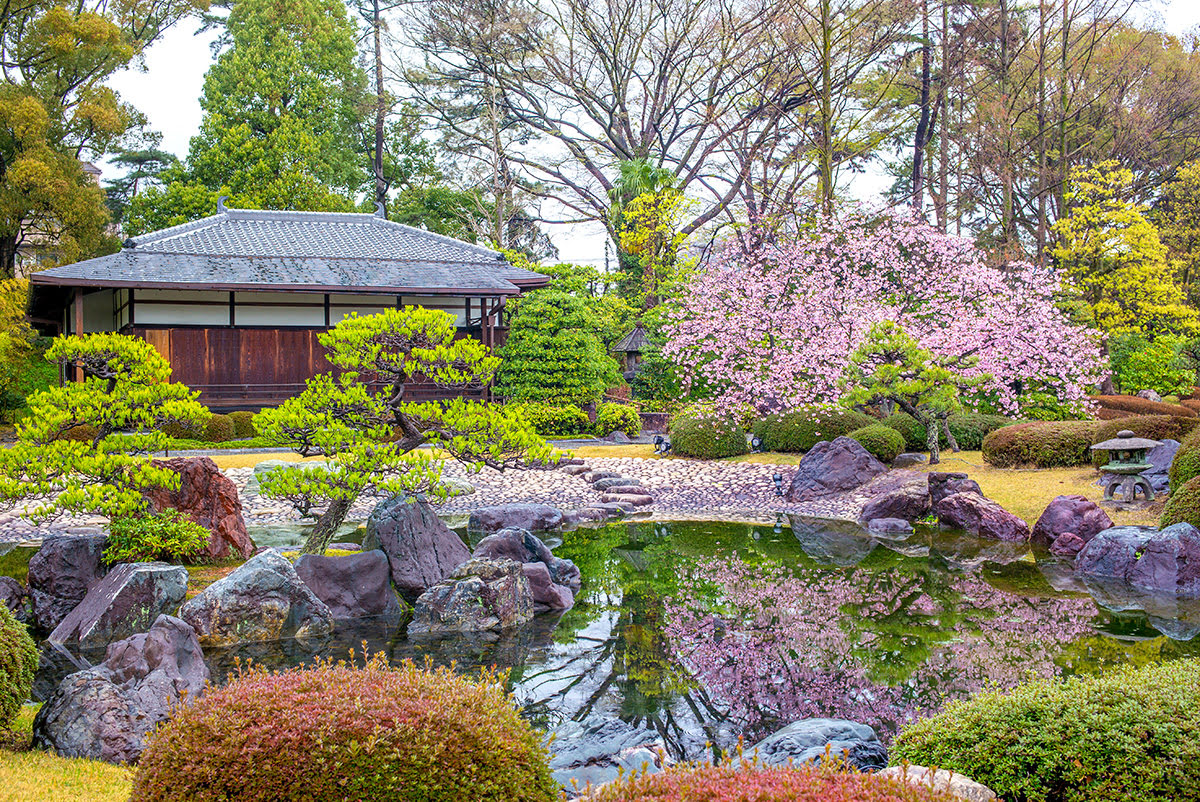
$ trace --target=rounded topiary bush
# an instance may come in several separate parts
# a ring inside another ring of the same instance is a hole
[[[960,449],[968,451],[981,450],[983,439],[992,432],[1019,422],[1001,415],[970,412],[951,414],[946,422]]]
[[[587,797],[592,802],[731,802],[735,800],[752,800],[759,802],[955,802],[956,797],[937,791],[874,775],[809,767],[744,767],[684,766],[655,774],[634,773],[604,786]]]
[[[236,435],[235,423],[230,416],[225,414],[212,414],[204,429],[204,441],[212,443],[220,443],[229,441],[234,439]]]
[[[848,437],[857,441],[877,459],[886,464],[891,464],[903,450],[905,443],[902,435],[894,429],[878,423],[849,432]]]
[[[1118,395],[1092,396],[1093,401],[1103,409],[1132,413],[1142,415],[1174,415],[1184,417],[1196,417],[1198,412],[1187,407],[1144,399],[1136,396]]]
[[[892,764],[908,763],[942,768],[969,776],[1011,802],[1114,802],[1128,800],[1151,802],[1200,798],[1200,693],[1200,660],[1192,659],[1141,668],[1113,669],[1102,675],[1033,682],[1006,693],[986,691],[967,701],[949,703],[942,713],[907,726],[894,740],[888,757]]]
[[[386,799],[436,801],[478,800],[545,802],[559,798],[540,737],[518,713],[503,690],[503,677],[485,672],[476,681],[459,676],[447,668],[423,670],[408,662],[392,668],[379,656],[360,669],[326,662],[311,668],[272,673],[260,670],[244,672],[225,687],[212,689],[179,711],[153,734],[138,766],[132,797],[135,802],[158,800],[309,800],[313,802]]]
[[[188,421],[171,421],[162,425],[161,431],[168,436],[175,439],[198,440],[202,440],[205,435],[205,426],[200,426]]]
[[[1156,440],[1174,439],[1181,442],[1200,426],[1200,418],[1189,418],[1167,415],[1136,415],[1125,418],[1102,422],[1097,426],[1093,435],[1093,443],[1099,443],[1116,437],[1120,431],[1127,430],[1132,431],[1136,436]],[[1092,463],[1098,467],[1108,463],[1109,454],[1102,452],[1093,452]]]
[[[0,603],[0,729],[7,728],[15,718],[21,707],[29,697],[39,660],[37,646],[23,623],[18,622],[4,603]]]
[[[984,460],[995,467],[1010,467],[1026,465],[1042,468],[1087,465],[1091,461],[1090,447],[1093,443],[1093,435],[1098,423],[1094,421],[1040,421],[1007,426],[992,432],[983,439],[981,449]]]
[[[799,453],[808,451],[818,442],[832,440],[856,430],[878,422],[875,418],[857,411],[827,406],[815,406],[802,408],[764,418],[756,422],[753,427],[754,434],[761,439],[763,450],[776,452]]]
[[[746,454],[749,450],[744,430],[734,418],[724,415],[693,410],[672,417],[669,423],[669,437],[673,453],[683,456],[705,459],[715,459]]]
[[[1193,431],[1192,433],[1181,439],[1181,443],[1168,470],[1169,485],[1173,491],[1200,474],[1200,431]]]
[[[257,436],[257,432],[254,426],[253,421],[255,413],[250,411],[236,411],[228,415],[234,426],[234,434],[236,439],[249,439]]]
[[[1162,528],[1176,523],[1185,522],[1200,528],[1200,476],[1194,476],[1178,486],[1172,483],[1172,490],[1162,511],[1159,523]]]
[[[580,407],[569,404],[560,406],[533,402],[516,405],[519,412],[540,436],[571,437],[586,433],[591,425],[588,415]]]
[[[600,403],[597,408],[597,415],[593,427],[594,433],[598,436],[606,436],[616,431],[620,431],[630,437],[636,436],[641,430],[641,418],[636,409],[629,405],[616,403]]]

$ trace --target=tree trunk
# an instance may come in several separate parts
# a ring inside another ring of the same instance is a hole
[[[830,0],[821,0],[820,8],[821,20],[821,69],[820,108],[821,143],[818,155],[819,169],[819,190],[822,212],[827,215],[832,214],[835,196],[833,161],[832,81],[833,25]]]
[[[953,434],[948,425],[948,415],[939,416],[941,430],[945,437],[952,452],[957,453],[961,450]]]
[[[375,141],[373,159],[373,169],[375,177],[375,200],[386,208],[388,187],[383,173],[383,154],[387,99],[384,83],[382,55],[380,0],[373,0],[372,15],[376,104],[374,126]]]
[[[302,554],[322,555],[328,547],[351,509],[353,500],[345,500],[339,499],[333,501],[320,517],[301,550]]]
[[[920,110],[915,135],[912,168],[912,188],[911,205],[919,214],[924,209],[924,162],[925,150],[932,138],[931,113],[930,107],[932,74],[928,0],[922,2],[922,60],[920,84]]]
[[[15,268],[17,245],[17,235],[10,235],[0,236],[0,278],[13,278],[15,275]]]
[[[921,422],[925,425],[927,433],[927,446],[930,456],[929,464],[933,465],[939,463],[939,438],[938,423],[937,419],[927,413],[921,416]]]

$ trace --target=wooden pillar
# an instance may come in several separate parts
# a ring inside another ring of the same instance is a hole
[[[72,300],[72,309],[73,329],[72,334],[79,336],[84,335],[83,293],[83,289],[77,289]],[[84,375],[82,370],[77,367],[73,369],[75,382],[81,382],[84,380]]]

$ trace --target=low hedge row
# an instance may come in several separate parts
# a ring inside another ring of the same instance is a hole
[[[1094,434],[1100,423],[1095,421],[1055,421],[1051,422],[1029,422],[1007,426],[992,432],[983,439],[981,446],[983,460],[996,467],[1030,466],[1042,468],[1087,465],[1091,462],[1090,446],[1094,443]]]
[[[1169,484],[1172,490],[1182,486],[1193,478],[1200,475],[1200,430],[1195,430],[1180,440],[1181,444],[1168,471]]]
[[[968,451],[980,450],[984,438],[993,431],[1018,422],[1004,416],[980,413],[966,412],[950,415],[947,424],[960,449]],[[884,425],[894,429],[902,435],[905,441],[905,449],[912,451],[924,451],[927,447],[927,428],[907,413],[898,412],[881,420]],[[943,433],[939,433],[939,445],[945,448],[949,445]]]
[[[691,410],[672,417],[669,423],[669,437],[673,453],[683,456],[704,459],[716,459],[745,454],[749,451],[744,430],[738,421],[730,416],[714,412]]]
[[[1197,417],[1197,411],[1184,406],[1153,401],[1135,396],[1119,395],[1092,396],[1093,401],[1102,409],[1119,411],[1145,415],[1175,415],[1185,417]]]
[[[1112,669],[1102,675],[1032,682],[1009,692],[984,692],[964,702],[951,702],[941,713],[907,726],[892,743],[889,758],[893,765],[908,763],[951,770],[986,785],[1008,802],[1162,802],[1200,799],[1200,693],[1200,658],[1144,667]]]
[[[808,452],[817,442],[829,441],[878,422],[875,418],[860,412],[827,406],[815,406],[796,409],[788,412],[769,416],[754,423],[753,432],[762,442],[762,448],[766,451],[792,453]]]
[[[1159,524],[1161,528],[1177,523],[1186,522],[1200,529],[1200,476],[1194,476],[1179,484],[1172,482],[1170,494],[1161,514]]]
[[[1156,440],[1172,439],[1183,442],[1200,424],[1200,418],[1189,418],[1170,415],[1134,415],[1129,417],[1103,422],[1097,426],[1093,435],[1093,443],[1099,443],[1116,437],[1120,431],[1127,430],[1132,431],[1136,436]],[[1104,452],[1095,452],[1092,457],[1092,461],[1095,466],[1099,467],[1108,463],[1108,454]]]
[[[588,434],[591,426],[588,415],[576,405],[555,405],[533,402],[514,405],[519,412],[533,427],[538,434],[544,437],[571,437]]]

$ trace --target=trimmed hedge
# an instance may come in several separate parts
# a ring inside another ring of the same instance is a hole
[[[1168,471],[1169,486],[1173,489],[1180,487],[1193,478],[1200,475],[1200,430],[1196,430],[1181,440],[1181,444]]]
[[[926,427],[911,416],[903,412],[897,412],[884,418],[880,422],[884,425],[900,433],[905,442],[906,450],[915,452],[924,451],[927,446],[927,432]]]
[[[560,406],[531,402],[514,405],[541,437],[571,437],[588,433],[591,423],[587,414],[576,405],[564,405]]]
[[[1194,476],[1178,486],[1172,483],[1172,489],[1161,514],[1159,524],[1161,528],[1177,523],[1186,522],[1200,529],[1200,476]]]
[[[1098,425],[1093,436],[1093,445],[1116,437],[1120,431],[1129,430],[1139,437],[1155,440],[1173,439],[1181,442],[1200,426],[1200,418],[1186,418],[1168,415],[1137,415],[1129,417],[1105,422]],[[1095,452],[1092,457],[1093,464],[1098,467],[1107,464],[1109,457],[1107,453]]]
[[[1183,417],[1197,417],[1197,411],[1183,406],[1152,401],[1134,396],[1120,395],[1107,395],[1103,396],[1093,396],[1092,400],[1103,409],[1122,411],[1143,415],[1175,415]]]
[[[249,439],[257,437],[258,433],[253,423],[255,413],[250,411],[238,411],[228,414],[234,426],[235,439]]]
[[[636,409],[629,405],[617,403],[602,403],[597,406],[597,415],[593,427],[593,431],[597,436],[604,437],[616,431],[621,431],[630,437],[635,437],[641,430],[641,418]]]
[[[1039,421],[1012,425],[993,431],[983,439],[981,451],[985,462],[997,467],[1032,466],[1041,468],[1088,465],[1091,461],[1090,447],[1093,443],[1094,432],[1100,424],[1095,421],[1063,421],[1043,422]]]
[[[0,729],[7,728],[13,722],[25,701],[29,699],[34,677],[39,661],[37,646],[23,623],[17,621],[6,605],[0,602]]]
[[[818,442],[831,440],[878,422],[875,418],[857,411],[825,406],[816,406],[797,409],[786,413],[769,416],[754,423],[753,432],[762,442],[763,451],[798,453],[807,452]]]
[[[957,797],[940,791],[870,774],[838,771],[811,767],[770,767],[749,766],[741,768],[689,765],[653,774],[635,772],[605,785],[587,797],[592,802],[760,802],[938,802],[957,802]]]
[[[880,423],[876,423],[861,428],[849,433],[848,437],[858,442],[869,452],[884,464],[891,464],[904,449],[905,443],[903,436],[895,430]]]
[[[234,422],[229,415],[213,413],[206,425],[204,432],[204,438],[207,442],[220,443],[231,441],[237,436]]]
[[[949,415],[948,425],[958,444],[960,449],[968,451],[980,450],[984,438],[993,431],[1019,422],[1001,415],[967,412]],[[880,421],[885,425],[899,432],[904,438],[906,451],[925,451],[927,447],[927,431],[925,426],[906,413],[898,412]],[[943,447],[949,446],[943,434],[939,434],[939,443]]]
[[[190,422],[182,421],[171,421],[166,423],[161,427],[161,431],[173,439],[183,440],[206,441],[205,426],[196,425]]]
[[[670,421],[668,433],[673,453],[683,456],[704,459],[715,459],[746,454],[749,450],[744,430],[734,418],[715,413],[707,414],[698,410],[673,416]]]
[[[484,671],[475,681],[457,675],[447,667],[421,671],[410,660],[392,669],[380,655],[361,669],[325,661],[313,668],[274,672],[247,670],[223,688],[208,688],[203,696],[180,709],[151,736],[134,780],[132,802],[167,800],[309,800],[313,802],[385,799],[441,801],[550,802],[559,798],[540,736],[520,716],[503,690],[505,677]]]
[[[1028,683],[1008,693],[984,692],[967,701],[951,702],[941,713],[907,726],[891,745],[889,761],[937,767],[964,774],[985,785],[1010,802],[1161,802],[1200,798],[1200,693],[1200,659],[1190,659],[1142,668],[1116,668],[1101,675]]]

